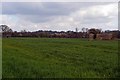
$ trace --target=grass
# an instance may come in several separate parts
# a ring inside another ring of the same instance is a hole
[[[3,75],[3,78],[110,78],[117,77],[118,75],[117,69],[118,65],[118,41],[92,41],[77,39],[67,39],[39,38],[7,38],[9,39],[4,38],[3,41],[2,49],[3,53],[2,55],[3,61],[2,60],[3,67],[2,71]]]

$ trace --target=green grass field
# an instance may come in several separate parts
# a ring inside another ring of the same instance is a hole
[[[3,78],[102,78],[106,77],[105,78],[117,77],[118,75],[117,69],[118,67],[118,41],[92,41],[85,40],[79,39],[67,39],[39,38],[5,38],[3,39],[2,52],[3,50],[2,55],[3,61],[2,65],[3,67],[2,71],[3,75]]]

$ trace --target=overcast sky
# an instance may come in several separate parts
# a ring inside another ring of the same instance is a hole
[[[28,31],[43,30],[55,30],[60,31],[75,30],[76,26],[81,32],[81,28],[85,27],[86,28],[100,28],[103,30],[114,30],[118,29],[118,4],[116,3],[111,3],[105,2],[107,3],[87,2],[33,2],[6,2],[2,3],[2,14],[1,12],[0,17],[1,18],[2,16],[2,21],[0,18],[0,22],[3,22],[1,24],[5,24],[12,28],[13,30],[20,31],[24,29]]]

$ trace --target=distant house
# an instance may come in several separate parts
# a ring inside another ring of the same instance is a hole
[[[95,34],[97,35],[93,34],[89,34],[89,40],[95,40],[93,39],[100,40],[110,40],[114,39],[113,36],[113,34],[109,33],[103,33],[99,34]]]
[[[12,33],[10,32],[4,32],[2,35],[2,37],[7,37],[5,38],[12,37]]]
[[[97,34],[96,39],[99,40],[112,40],[113,39],[113,35],[110,33],[100,33],[102,34]]]
[[[9,34],[6,35],[7,38],[12,36]]]
[[[116,38],[116,36],[112,33],[101,32],[100,30],[92,28],[92,29],[89,30],[89,40],[95,40],[93,39],[98,40],[111,40]]]
[[[89,34],[89,40],[94,40],[95,38],[94,39],[94,34],[90,33],[92,34]]]

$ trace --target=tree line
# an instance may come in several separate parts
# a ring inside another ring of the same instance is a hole
[[[24,30],[19,31],[21,32],[14,31],[9,27],[6,25],[0,25],[0,26],[2,37],[39,37],[43,38],[41,37],[54,38],[89,38],[89,34],[91,33],[94,34],[107,33],[111,33],[115,36],[113,37],[120,38],[120,31],[118,30],[108,31],[110,30],[102,31],[102,29],[96,29],[92,28],[90,29],[86,28],[82,28],[82,29],[79,33],[78,28],[75,28],[75,31],[65,31],[67,32],[63,31],[59,31],[61,32],[55,31],[50,31],[52,30],[48,31],[39,30],[37,31],[31,32]]]

